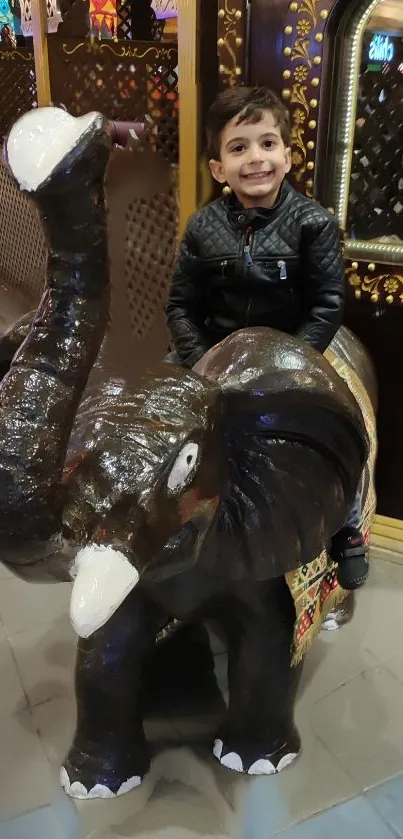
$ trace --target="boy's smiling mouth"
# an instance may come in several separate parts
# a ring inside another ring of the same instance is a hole
[[[242,176],[244,180],[253,181],[259,181],[267,179],[273,175],[274,173],[273,171],[267,172],[269,171],[262,171],[264,172],[260,172],[248,173]]]

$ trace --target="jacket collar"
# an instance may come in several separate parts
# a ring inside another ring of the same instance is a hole
[[[230,223],[238,229],[243,229],[250,227],[256,229],[264,226],[275,217],[284,204],[290,196],[293,190],[292,186],[287,181],[283,181],[276,204],[271,209],[258,207],[249,209],[245,208],[238,200],[235,195],[232,194],[223,198],[224,203]]]

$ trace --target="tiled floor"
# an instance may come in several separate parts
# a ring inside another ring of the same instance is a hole
[[[268,839],[277,835],[284,839],[390,839],[403,836],[403,565],[374,557],[371,582],[360,594],[354,622],[337,633],[323,633],[307,658],[297,715],[304,748],[301,759],[291,768],[275,778],[243,778],[220,767],[210,757],[204,741],[212,732],[212,719],[173,719],[149,724],[149,737],[166,745],[158,753],[147,781],[135,792],[118,800],[74,805],[58,788],[57,768],[71,736],[74,723],[73,682],[74,636],[67,619],[69,586],[28,586],[0,572],[0,839],[219,839]],[[225,679],[225,653],[217,651],[216,668],[219,680]]]

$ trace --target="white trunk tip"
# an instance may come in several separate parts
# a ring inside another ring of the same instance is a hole
[[[72,573],[75,577],[70,606],[70,619],[74,629],[81,638],[88,638],[109,620],[138,582],[139,578],[138,571],[121,552],[109,546],[102,546],[93,544],[86,547],[78,552]]]
[[[63,109],[54,107],[35,108],[25,114],[14,124],[6,141],[8,164],[21,189],[28,191],[35,191],[40,185],[44,183],[67,154],[75,147],[83,135],[100,115],[96,111],[77,118],[72,116]]]

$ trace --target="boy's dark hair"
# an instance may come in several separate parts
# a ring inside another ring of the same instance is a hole
[[[262,119],[264,110],[270,110],[276,122],[280,128],[282,138],[286,148],[291,145],[289,112],[275,93],[265,87],[255,87],[237,86],[226,90],[219,95],[210,107],[207,117],[207,151],[209,158],[220,160],[220,141],[221,133],[227,124],[238,115],[237,124],[248,123],[257,123]]]

